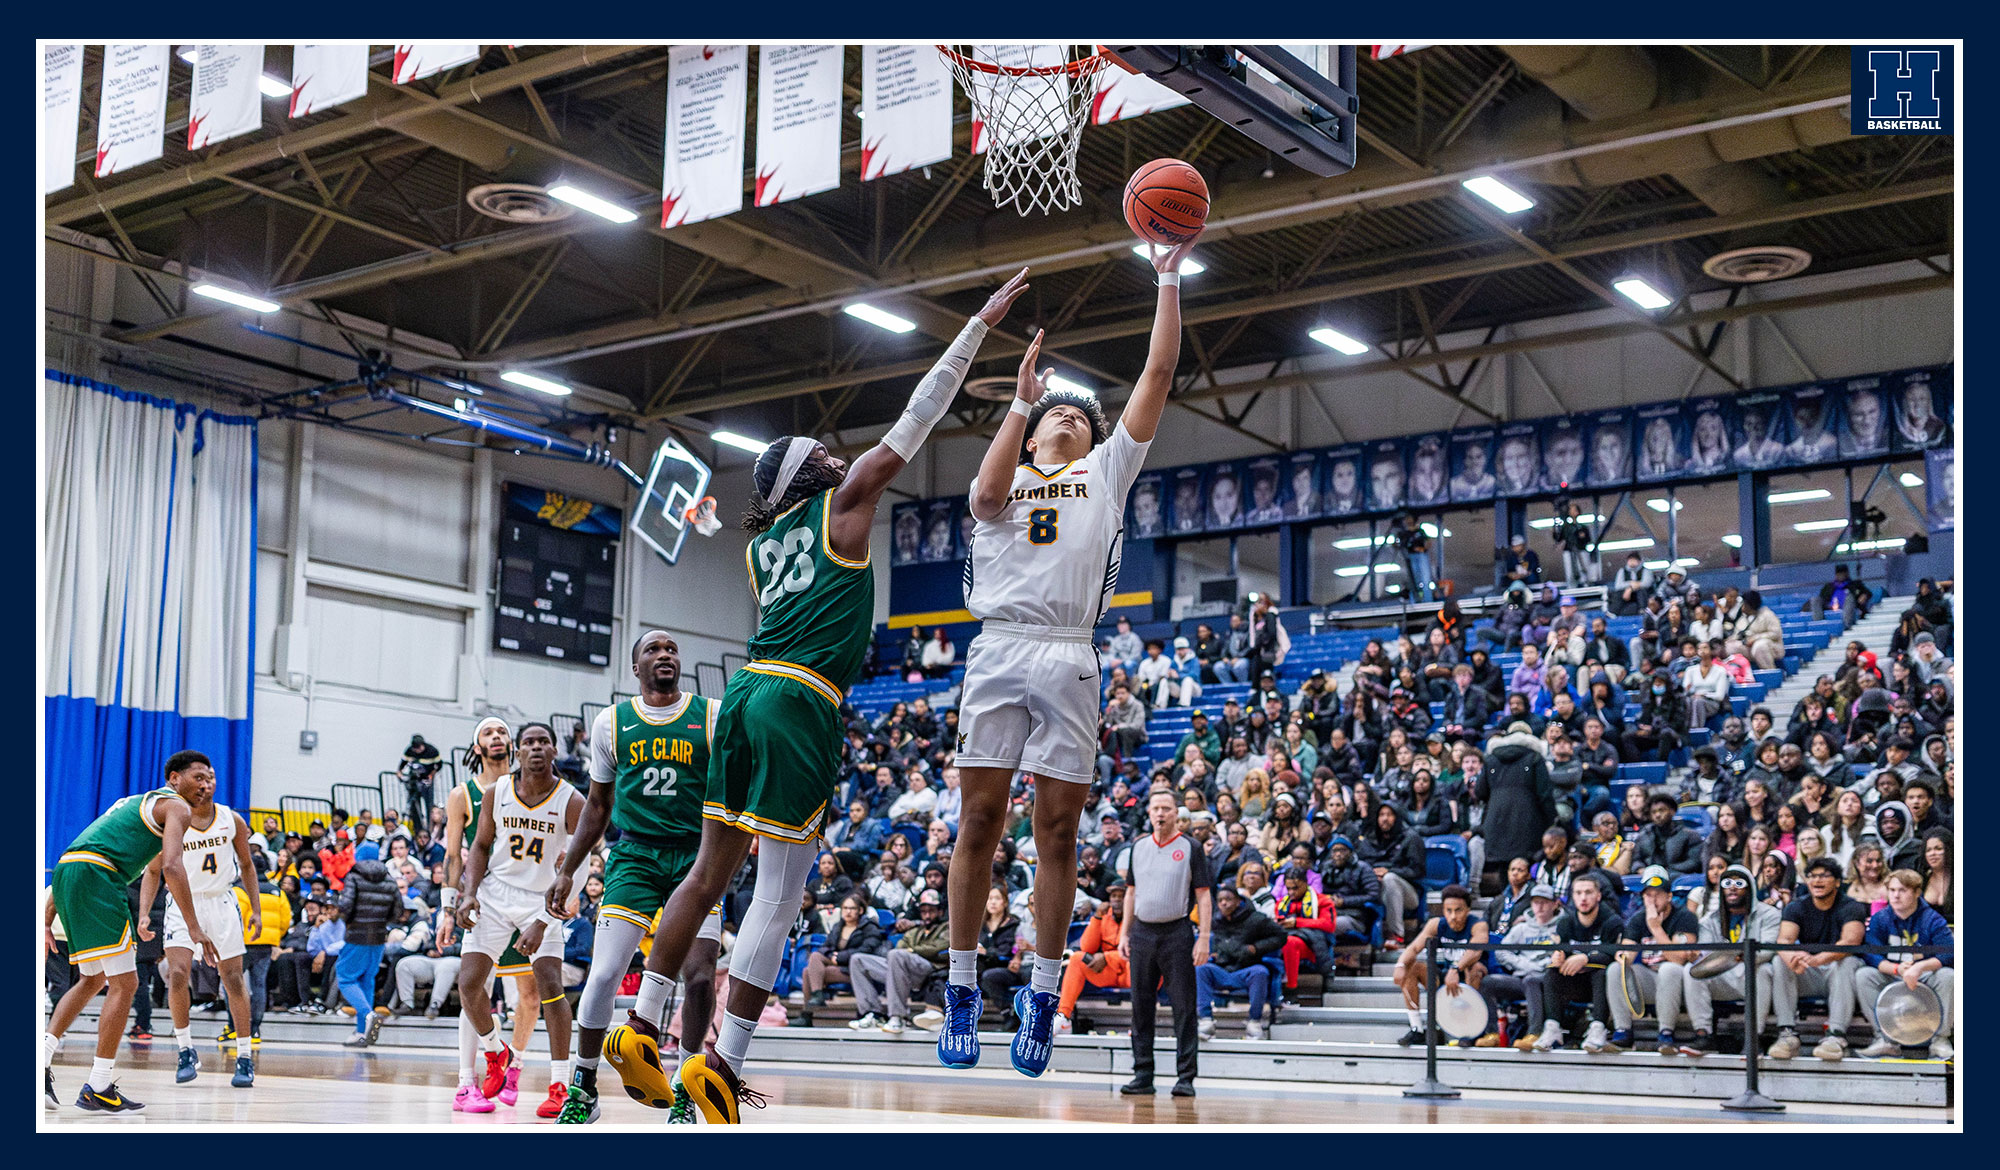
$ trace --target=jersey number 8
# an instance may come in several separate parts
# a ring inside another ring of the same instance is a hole
[[[1045,545],[1055,543],[1058,538],[1058,528],[1059,510],[1054,508],[1043,508],[1030,511],[1029,542],[1035,545]]]
[[[814,581],[815,567],[810,551],[815,534],[808,528],[794,528],[781,539],[764,539],[757,544],[757,559],[770,580],[758,595],[759,608],[770,605],[781,593],[795,593],[807,589]]]
[[[538,864],[543,860],[544,842],[540,837],[530,841],[516,833],[509,838],[509,854],[514,860],[528,859]]]

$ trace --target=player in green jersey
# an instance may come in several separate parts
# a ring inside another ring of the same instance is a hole
[[[569,903],[573,881],[610,824],[620,832],[607,861],[589,977],[578,1006],[579,1052],[569,1092],[557,1124],[586,1124],[599,1118],[597,1072],[601,1057],[607,1054],[634,1098],[651,1105],[674,1103],[669,1122],[693,1121],[693,1105],[665,1073],[670,1056],[659,1056],[657,1029],[649,1033],[655,1063],[649,1063],[629,1032],[654,1028],[650,1021],[622,1025],[606,1036],[616,992],[641,941],[652,932],[655,916],[693,866],[702,834],[702,805],[718,701],[682,692],[680,650],[671,634],[653,629],[642,634],[632,646],[632,670],[640,695],[598,713],[590,731],[590,795],[546,901],[554,912]],[[683,988],[682,1017],[690,1048],[697,1048],[713,1015],[713,979],[720,948],[720,909],[711,912],[679,975]]]
[[[167,787],[122,798],[86,828],[59,858],[45,920],[46,944],[54,951],[53,919],[59,915],[81,978],[56,1005],[41,1044],[46,1106],[57,1107],[50,1061],[69,1027],[100,989],[106,989],[106,1001],[98,1018],[96,1051],[91,1072],[75,1103],[81,1110],[116,1113],[140,1112],[145,1106],[122,1095],[111,1076],[117,1050],[138,985],[133,924],[126,890],[158,858],[169,892],[183,906],[194,904],[183,860],[183,840],[192,814],[190,798],[181,794],[213,781],[213,766],[203,753],[185,750],[172,755],[165,765]],[[192,917],[187,924],[188,938],[211,965],[218,962],[214,944]]]
[[[740,926],[721,1034],[714,1045],[692,1053],[680,1064],[679,1077],[707,1124],[738,1123],[738,1100],[761,1104],[738,1075],[757,1021],[770,993],[841,772],[839,704],[865,661],[872,637],[874,582],[868,558],[870,531],[880,497],[946,411],[985,335],[1027,287],[1025,268],[990,297],[918,386],[904,412],[881,441],[849,466],[808,436],[772,442],[755,462],[753,497],[742,526],[753,534],[745,554],[760,624],[748,650],[753,660],[733,676],[722,699],[710,758],[701,843],[695,863],[662,912],[635,1015],[658,1028],[673,973],[680,972],[712,907],[741,867],[754,839],[760,839],[753,901]]]

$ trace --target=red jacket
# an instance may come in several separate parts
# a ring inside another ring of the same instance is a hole
[[[354,846],[350,843],[337,849],[329,847],[321,849],[318,854],[321,866],[321,874],[326,877],[330,890],[342,890],[345,878],[354,865]]]
[[[1271,917],[1275,920],[1289,917],[1297,920],[1287,929],[1315,929],[1331,933],[1335,930],[1332,904],[1308,888],[1303,890],[1299,899],[1293,899],[1287,895],[1281,895],[1276,900]]]

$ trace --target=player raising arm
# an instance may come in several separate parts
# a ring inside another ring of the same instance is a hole
[[[1022,1022],[1012,1045],[1012,1062],[1024,1075],[1039,1076],[1047,1067],[1055,1022],[1062,954],[1074,895],[1077,826],[1094,777],[1097,748],[1099,666],[1092,636],[1117,579],[1125,499],[1157,429],[1180,352],[1179,267],[1194,241],[1151,255],[1160,284],[1148,357],[1115,431],[1108,431],[1096,397],[1046,388],[1052,370],[1036,370],[1042,337],[1038,332],[1019,368],[1016,400],[984,457],[969,497],[976,522],[965,578],[966,605],[984,624],[968,652],[960,702],[962,803],[956,857],[990,858],[1000,841],[1013,774],[1026,770],[1034,779],[1033,829],[1041,863],[1036,874],[1037,949],[1030,984],[1017,995],[1015,1012]],[[979,1060],[977,946],[989,875],[983,865],[960,865],[949,875],[950,946],[945,1019],[938,1041],[938,1059],[949,1068],[972,1068]]]

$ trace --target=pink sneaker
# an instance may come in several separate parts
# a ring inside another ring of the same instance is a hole
[[[515,1064],[507,1069],[503,1086],[498,1095],[498,1102],[503,1105],[514,1106],[518,1099],[518,1086],[522,1070],[519,1064]]]
[[[482,1094],[477,1085],[462,1085],[457,1090],[453,1106],[453,1112],[478,1113],[489,1113],[495,1110],[494,1104]]]

